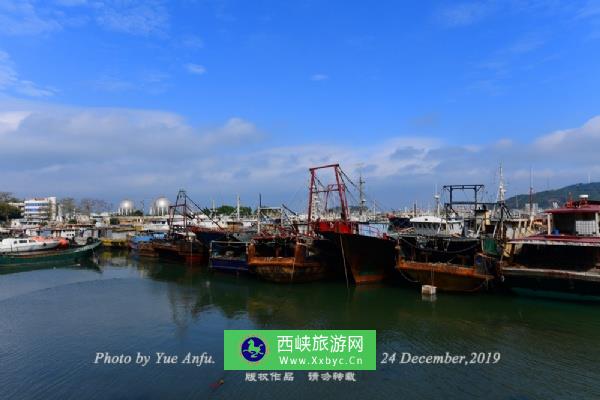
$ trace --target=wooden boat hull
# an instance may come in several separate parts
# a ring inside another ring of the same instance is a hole
[[[153,258],[157,258],[160,256],[159,255],[155,250],[151,242],[147,242],[149,243],[138,243],[137,246],[136,250],[134,250],[137,254],[137,255],[141,257]]]
[[[295,243],[293,246],[293,251],[289,254],[271,256],[257,255],[256,244],[253,243],[248,246],[248,262],[249,270],[254,273],[260,278],[269,281],[281,283],[297,283],[318,281],[336,277],[339,273],[334,260],[329,253],[331,249],[331,245],[329,241],[325,240],[314,240],[310,244],[304,243]]]
[[[178,242],[159,241],[151,243],[153,250],[157,253],[159,258],[162,258],[181,261],[192,264],[205,264],[208,260],[208,256],[206,247],[200,243],[194,243],[191,245],[187,242]]]
[[[327,271],[325,266],[318,262],[311,262],[295,263],[294,257],[275,257],[271,258],[267,257],[255,257],[248,264],[251,269],[256,275],[262,279],[274,282],[283,283],[291,283],[312,282],[326,279],[328,276]]]
[[[57,250],[39,251],[29,254],[8,254],[0,256],[0,266],[32,265],[35,264],[50,264],[60,262],[79,262],[88,258],[93,252],[97,248],[102,244],[98,241],[79,247],[71,248],[63,250]]]
[[[495,277],[489,274],[478,273],[477,268],[445,263],[426,263],[402,260],[399,260],[396,268],[409,282],[435,286],[440,290],[445,291],[472,292],[487,289]]]
[[[380,282],[393,271],[396,261],[396,257],[395,242],[388,239],[370,236],[347,233],[327,232],[322,232],[323,235],[336,245],[338,250],[343,258],[343,263],[351,278],[356,284],[363,284]]]

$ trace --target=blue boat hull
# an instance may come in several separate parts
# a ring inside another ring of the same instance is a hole
[[[246,260],[234,259],[212,258],[211,257],[209,266],[213,269],[225,271],[236,272],[248,272],[248,265]]]

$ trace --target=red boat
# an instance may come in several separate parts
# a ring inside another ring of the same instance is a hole
[[[348,179],[338,164],[331,164],[310,169],[311,175],[310,191],[309,224],[315,231],[332,242],[341,256],[344,270],[348,278],[357,284],[370,283],[382,281],[386,275],[392,273],[396,258],[395,241],[389,238],[383,233],[372,231],[370,235],[366,234],[367,230],[360,231],[361,223],[350,221],[346,193],[346,185],[344,178]],[[325,194],[325,209],[330,196],[333,192],[337,192],[339,203],[340,217],[332,220],[324,220],[313,213],[313,199],[320,194]],[[324,186],[317,177],[317,171],[326,169],[333,170],[335,183]]]

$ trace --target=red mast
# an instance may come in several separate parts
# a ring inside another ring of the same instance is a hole
[[[349,226],[349,217],[348,206],[346,196],[346,185],[343,180],[341,169],[339,164],[329,164],[326,165],[315,167],[309,169],[311,175],[309,191],[308,224],[309,232],[313,230],[316,224],[313,218],[314,204],[315,196],[321,193],[325,193],[327,201],[330,193],[337,192],[340,200],[340,219],[334,224],[326,223],[322,224],[318,224],[317,230],[328,230],[334,229],[334,225],[339,228],[342,225]],[[333,169],[335,178],[335,184],[330,184],[326,186],[321,185],[319,188],[320,181],[317,176],[317,171],[326,169]],[[325,225],[329,226],[328,229]]]

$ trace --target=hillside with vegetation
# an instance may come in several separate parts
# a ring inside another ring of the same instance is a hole
[[[590,183],[580,183],[563,187],[558,189],[542,191],[533,194],[533,203],[537,203],[540,208],[547,208],[552,207],[553,202],[557,202],[559,206],[562,205],[571,197],[576,200],[581,194],[587,194],[591,200],[600,200],[600,182],[594,182]],[[523,208],[529,201],[529,194],[521,194],[507,199],[506,202],[509,208]]]

